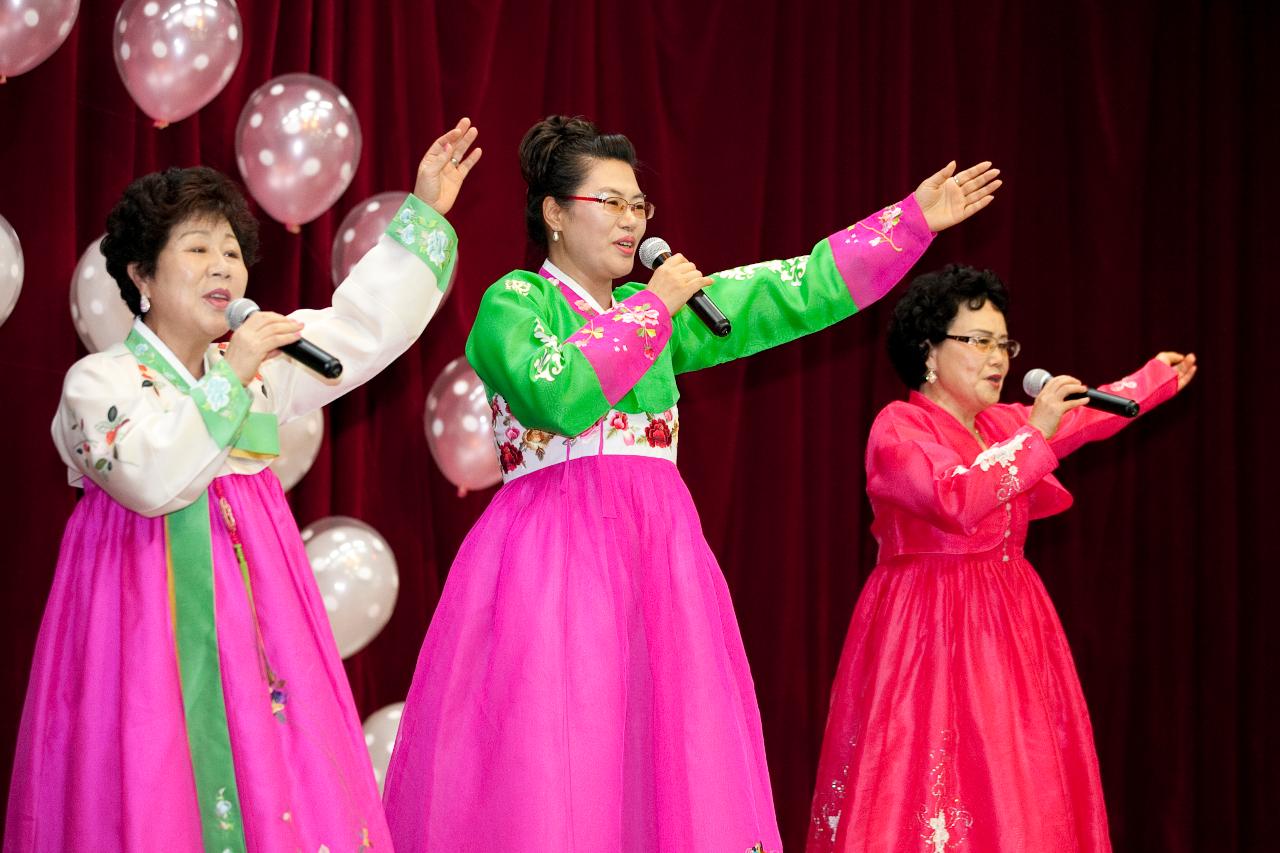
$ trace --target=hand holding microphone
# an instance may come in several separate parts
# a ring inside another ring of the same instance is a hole
[[[722,337],[727,336],[732,328],[729,321],[702,289],[712,283],[711,279],[704,276],[692,263],[679,254],[672,254],[669,246],[663,239],[652,237],[641,242],[638,254],[642,265],[656,271],[649,284],[649,289],[662,300],[672,315],[687,302],[694,314],[716,335]]]
[[[336,378],[342,374],[342,364],[338,359],[301,337],[302,324],[278,313],[261,311],[256,303],[246,297],[233,301],[226,309],[227,322],[233,333],[225,357],[243,384],[247,385],[258,371],[262,362],[272,357],[276,351],[285,353],[301,364],[327,378]]]
[[[1127,417],[1136,417],[1140,412],[1139,404],[1135,401],[1085,386],[1078,379],[1066,375],[1054,376],[1039,368],[1029,371],[1024,377],[1023,390],[1035,399],[1029,421],[1041,431],[1048,440],[1057,432],[1061,416],[1071,409],[1086,405],[1111,413]]]

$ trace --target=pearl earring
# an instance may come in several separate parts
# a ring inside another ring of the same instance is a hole
[[[551,236],[553,242],[558,242],[560,238],[558,231],[553,231]]]
[[[150,309],[152,307],[149,299],[144,293],[140,299],[140,310],[142,314],[147,313]]]
[[[930,368],[925,375],[925,380],[931,384],[935,384],[938,378],[936,371],[934,369]]]

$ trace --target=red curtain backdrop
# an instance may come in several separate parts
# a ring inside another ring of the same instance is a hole
[[[639,3],[262,0],[241,3],[247,49],[226,90],[197,115],[158,132],[128,98],[110,56],[116,2],[86,0],[67,43],[43,65],[0,86],[0,211],[20,234],[28,265],[21,301],[0,331],[5,434],[0,559],[0,763],[6,784],[30,659],[64,523],[75,501],[47,432],[66,369],[83,354],[68,312],[68,284],[79,253],[102,232],[106,213],[130,179],[160,167],[205,163],[235,175],[233,128],[247,94],[273,75],[305,70],[336,82],[357,108],[366,144],[352,186],[335,207],[296,236],[264,221],[264,260],[251,272],[250,295],[273,310],[328,304],[330,249],[339,218],[369,194],[408,186],[423,148],[460,114],[474,118],[486,155],[451,217],[461,238],[458,288],[416,346],[382,375],[329,408],[321,456],[291,497],[300,525],[334,513],[364,518],[386,536],[400,564],[400,597],[388,628],[347,666],[362,716],[404,697],[423,635],[456,548],[492,492],[459,497],[430,460],[421,427],[425,392],[446,362],[460,354],[482,290],[506,271],[529,263],[516,146],[525,128],[547,113],[583,114],[633,139],[645,164],[640,183],[659,207],[651,228],[708,270],[806,252],[819,238],[906,194],[948,160],[994,159],[1007,181],[992,209],[936,241],[918,271],[956,260],[997,269],[1012,289],[1010,329],[1025,344],[1011,386],[1032,366],[1108,382],[1163,349],[1195,350],[1202,369],[1187,393],[1107,444],[1084,449],[1059,471],[1078,503],[1069,513],[1033,526],[1029,548],[1064,621],[1092,713],[1116,849],[1127,851],[1261,850],[1280,791],[1274,778],[1277,562],[1266,546],[1277,507],[1271,429],[1278,288],[1268,270],[1277,194],[1275,77],[1263,51],[1277,43],[1272,4],[1115,2],[674,2]],[[790,850],[801,850],[831,680],[855,597],[875,558],[862,466],[864,439],[876,410],[902,393],[882,350],[888,303],[803,342],[685,379],[680,463],[731,587],[759,695],[779,817]]]

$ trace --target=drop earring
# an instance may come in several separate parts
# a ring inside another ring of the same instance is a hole
[[[140,298],[140,311],[143,315],[150,311],[151,305],[149,298],[143,293]]]
[[[930,368],[925,375],[925,380],[930,384],[935,384],[938,378],[936,371],[934,369]]]
[[[559,242],[560,237],[558,231],[553,230],[551,236],[553,242]]]

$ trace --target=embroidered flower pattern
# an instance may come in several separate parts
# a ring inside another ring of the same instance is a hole
[[[131,420],[123,415],[116,405],[111,405],[106,415],[106,420],[98,422],[94,429],[103,436],[99,439],[91,440],[85,430],[83,419],[71,424],[70,429],[80,432],[81,438],[74,448],[76,454],[85,458],[87,465],[97,472],[105,479],[113,469],[115,462],[119,462],[119,453],[116,442],[120,429]]]
[[[520,468],[528,468],[533,457],[541,463],[554,443],[559,443],[569,448],[601,429],[605,430],[604,440],[619,440],[626,447],[641,445],[661,450],[677,445],[679,429],[678,416],[675,407],[659,414],[633,414],[612,410],[577,436],[571,437],[532,427],[526,428],[514,417],[507,403],[496,394],[490,401],[490,408],[494,418],[494,440],[502,472],[508,474]],[[567,450],[562,456],[568,457]]]
[[[515,445],[510,442],[506,442],[499,447],[499,458],[500,464],[504,473],[509,473],[524,464],[523,454]]]
[[[157,397],[161,395],[156,380],[156,375],[146,364],[138,363],[138,367],[141,375],[141,387],[146,388],[151,388]]]
[[[904,250],[894,243],[892,234],[896,226],[900,224],[903,213],[901,206],[893,205],[882,210],[878,216],[866,219],[851,225],[846,231],[846,243],[858,244],[862,242],[860,233],[857,229],[863,229],[873,235],[866,243],[872,247],[887,245],[895,252],[900,252]]]
[[[573,302],[574,307],[588,318],[593,318],[598,316],[598,312],[584,299],[578,299]]]
[[[279,722],[286,722],[285,709],[288,699],[288,695],[285,689],[285,681],[276,677],[269,685],[270,704],[271,712]]]
[[[533,381],[543,380],[551,382],[563,371],[564,365],[562,347],[557,337],[547,332],[540,319],[535,318],[534,337],[542,343],[543,352],[535,358],[533,365]]]
[[[814,807],[818,813],[812,816],[813,829],[812,838],[816,840],[825,840],[831,844],[835,843],[846,795],[849,763],[842,766],[839,778],[832,778],[828,788],[815,798]],[[847,741],[846,756],[851,756],[857,746],[859,727],[855,721],[851,727]],[[817,802],[820,796],[821,802],[820,809]]]
[[[453,251],[453,242],[449,235],[440,225],[440,221],[416,210],[413,206],[413,202],[407,200],[388,229],[388,233],[405,247],[435,267],[437,273],[449,265]],[[446,283],[438,281],[438,285],[442,290]]]
[[[974,461],[974,466],[985,472],[989,471],[993,465],[999,465],[1004,469],[997,492],[997,499],[1002,502],[1008,501],[1023,488],[1018,476],[1018,468],[1015,462],[1017,453],[1022,449],[1025,442],[1030,436],[1028,432],[1019,432],[1007,441],[996,444],[979,454]],[[959,476],[967,473],[972,469],[961,465],[953,469],[952,476]]]
[[[221,830],[226,831],[234,830],[235,826],[232,820],[233,803],[225,797],[226,787],[219,789],[215,801],[214,810],[218,820],[218,825]]]
[[[777,277],[780,282],[789,284],[794,287],[801,287],[809,259],[808,255],[782,260],[772,260],[745,265],[715,274],[715,278],[726,280],[744,281],[752,278],[761,273],[769,273]]]
[[[228,380],[222,375],[212,373],[199,383],[204,385],[205,398],[211,410],[215,412],[220,412],[227,406],[230,401],[231,386]]]
[[[521,449],[533,452],[539,460],[543,459],[547,448],[551,441],[555,438],[555,434],[535,428],[530,428],[525,433],[520,445]]]
[[[587,346],[594,341],[599,341],[603,339],[604,335],[604,330],[596,325],[594,320],[588,320],[588,323],[572,335],[565,343],[582,348]]]
[[[953,792],[951,779],[955,737],[950,731],[942,731],[941,736],[941,746],[930,752],[929,757],[933,763],[928,772],[932,780],[929,799],[917,816],[926,831],[922,837],[931,853],[944,853],[949,849],[955,849],[964,839],[968,829],[972,826],[973,818]]]
[[[424,250],[428,259],[438,267],[443,267],[448,257],[449,243],[449,237],[442,231],[438,229],[429,232],[424,242]]]
[[[527,297],[531,291],[531,286],[528,282],[517,279],[509,279],[504,282],[506,290],[512,291],[523,297]]]
[[[1133,376],[1126,376],[1125,378],[1113,383],[1109,386],[1112,391],[1118,393],[1122,393],[1128,391],[1135,391],[1138,387],[1138,383],[1134,380]]]

